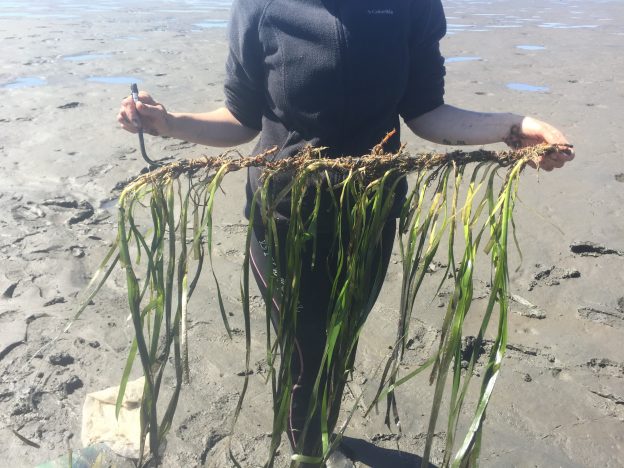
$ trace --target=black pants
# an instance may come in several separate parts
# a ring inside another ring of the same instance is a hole
[[[303,254],[295,346],[290,365],[292,375],[293,389],[288,425],[288,436],[291,443],[300,452],[310,455],[317,452],[320,439],[320,419],[316,417],[310,422],[305,441],[301,441],[299,436],[305,424],[306,414],[325,348],[327,319],[332,286],[335,274],[336,256],[332,247],[335,242],[334,234],[318,234],[317,240],[315,264],[312,268],[312,243],[308,242],[309,246]],[[266,299],[269,275],[274,274],[277,270],[271,262],[266,249],[264,228],[256,226],[253,233],[250,256],[250,264],[258,286]],[[374,264],[379,267],[385,277],[391,254],[396,227],[396,219],[391,219],[384,226],[378,251]],[[285,267],[284,253],[288,226],[278,226],[278,233],[281,257],[280,261],[280,271],[284,271]],[[275,327],[280,305],[278,299],[273,299],[273,324]],[[377,288],[373,288],[371,280],[370,296],[373,304],[380,291],[381,281]]]

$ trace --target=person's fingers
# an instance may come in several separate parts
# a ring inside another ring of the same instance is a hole
[[[546,160],[552,162],[552,166],[556,168],[560,168],[566,163],[574,159],[574,153],[571,147],[560,146],[559,151],[555,151],[544,156]]]
[[[120,125],[123,129],[128,131],[132,133],[137,133],[138,129],[133,125],[127,117],[127,116],[123,108],[122,108],[118,114],[117,116],[117,120]]]
[[[552,155],[546,155],[541,158],[539,162],[539,169],[544,171],[549,172],[555,169],[561,168],[566,163],[564,161],[550,157]]]
[[[122,100],[122,109],[124,110],[129,122],[133,124],[137,129],[142,127],[141,116],[146,108],[157,105],[156,101],[146,92],[141,91],[139,94],[139,102],[135,103],[131,95]],[[143,105],[147,106],[144,109]]]
[[[139,94],[139,101],[148,104],[152,105],[156,105],[157,103],[148,93],[144,91],[140,91]]]
[[[141,116],[145,116],[156,119],[162,118],[164,110],[164,108],[162,105],[158,104],[151,105],[140,101],[136,103],[136,108]]]
[[[535,141],[535,143],[542,143],[563,145],[567,145],[569,142],[565,137],[558,129],[547,123],[530,117],[525,117],[522,122],[521,134],[527,139]]]
[[[131,96],[122,99],[121,112],[125,115],[129,122],[137,128],[137,129],[141,128],[141,122],[139,114],[137,111],[136,106]]]
[[[565,164],[574,158],[574,154],[572,151],[568,152],[567,150],[560,152],[554,152],[541,156],[537,164],[533,161],[529,161],[527,164],[534,168],[539,168],[540,171],[550,172],[556,169],[562,168]]]
[[[134,134],[138,133],[138,129],[134,127],[134,125],[124,123],[120,123],[121,127],[122,128],[127,131]]]
[[[558,152],[559,158],[567,162],[571,161],[575,158],[575,154],[574,150],[571,146],[567,146],[569,147],[563,149],[563,150]]]
[[[549,155],[552,160],[557,162],[561,162],[562,164],[573,160],[574,158],[574,153],[570,153],[559,152],[555,153],[551,154],[553,155]]]
[[[555,150],[548,154],[542,156],[536,165],[541,170],[548,172],[562,167],[568,162],[574,159],[575,155],[572,147],[564,135],[557,129],[549,124],[530,117],[526,117],[523,119],[521,131],[522,144],[528,146],[543,143],[558,146]]]
[[[147,104],[143,102],[137,102],[137,109],[141,116],[144,131],[152,135],[159,135],[164,131],[166,123],[166,111],[163,105],[157,103],[153,105]]]
[[[548,124],[542,123],[541,127],[542,137],[545,143],[556,145],[560,145],[564,146],[569,144],[568,140],[565,137],[560,131],[553,127]]]
[[[535,121],[532,127],[533,135],[541,137],[546,143],[558,144],[565,144],[568,142],[563,135],[555,128],[548,124],[544,122],[539,121]]]
[[[136,103],[130,95],[122,100],[122,105],[117,117],[117,120],[122,128],[132,133],[136,133],[141,130],[148,134],[158,136],[164,128],[166,117],[166,111],[164,107],[153,99],[148,93],[141,91],[139,94],[139,101]]]

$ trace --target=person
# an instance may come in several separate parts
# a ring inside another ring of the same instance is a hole
[[[509,113],[489,113],[466,110],[444,103],[445,70],[439,44],[446,31],[446,22],[441,0],[236,0],[232,6],[224,88],[225,106],[206,113],[172,113],[147,93],[141,93],[136,105],[130,97],[123,100],[117,119],[122,128],[134,134],[141,127],[146,133],[171,137],[215,147],[230,147],[249,142],[259,135],[254,154],[277,145],[277,159],[292,157],[307,145],[326,148],[322,153],[326,157],[365,155],[390,132],[396,130],[383,147],[389,152],[400,148],[400,117],[414,134],[433,143],[453,145],[480,145],[503,142],[514,148],[544,143],[566,146],[568,142],[562,133],[551,125],[532,117]],[[319,425],[313,422],[305,441],[300,436],[325,343],[325,323],[331,286],[332,244],[335,236],[330,226],[318,233],[317,258],[327,257],[328,268],[313,267],[310,255],[302,261],[302,281],[294,357],[290,364],[294,383],[288,429],[289,441],[298,452],[318,451]],[[251,266],[261,291],[266,292],[267,279],[273,270],[266,254],[265,235],[262,225],[254,225],[251,249]],[[394,241],[397,209],[383,229],[377,261],[385,273]],[[542,157],[538,164],[541,170],[550,171],[573,159],[571,147]],[[246,214],[250,213],[253,194],[258,188],[261,169],[251,168],[248,173]],[[277,208],[279,238],[284,238],[288,225],[288,200]],[[346,457],[338,452],[327,461],[327,466],[348,466]],[[396,206],[401,206],[407,188],[404,180],[397,190]],[[371,298],[376,298],[379,288],[371,288]],[[274,301],[274,310],[279,310],[280,304]]]

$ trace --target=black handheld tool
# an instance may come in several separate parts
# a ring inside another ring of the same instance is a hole
[[[149,164],[150,170],[157,167],[162,166],[162,163],[151,160],[147,155],[145,148],[143,132],[142,125],[138,130],[138,134],[141,154],[144,160]],[[133,100],[136,104],[139,100],[138,92],[138,87],[136,83],[131,83],[131,92]]]

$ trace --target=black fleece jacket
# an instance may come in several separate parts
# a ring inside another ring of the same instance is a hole
[[[262,131],[255,151],[260,152],[275,145],[280,148],[275,158],[289,158],[306,145],[328,147],[325,157],[366,155],[391,129],[398,131],[385,148],[395,151],[400,147],[399,116],[407,121],[434,109],[443,103],[444,85],[444,60],[440,53],[439,42],[447,30],[441,0],[234,0],[229,33],[230,45],[225,86],[226,106],[244,126]],[[250,169],[248,179],[248,199],[258,186],[259,169]],[[288,218],[288,200],[277,211]],[[403,197],[407,186],[402,183],[400,190]]]

